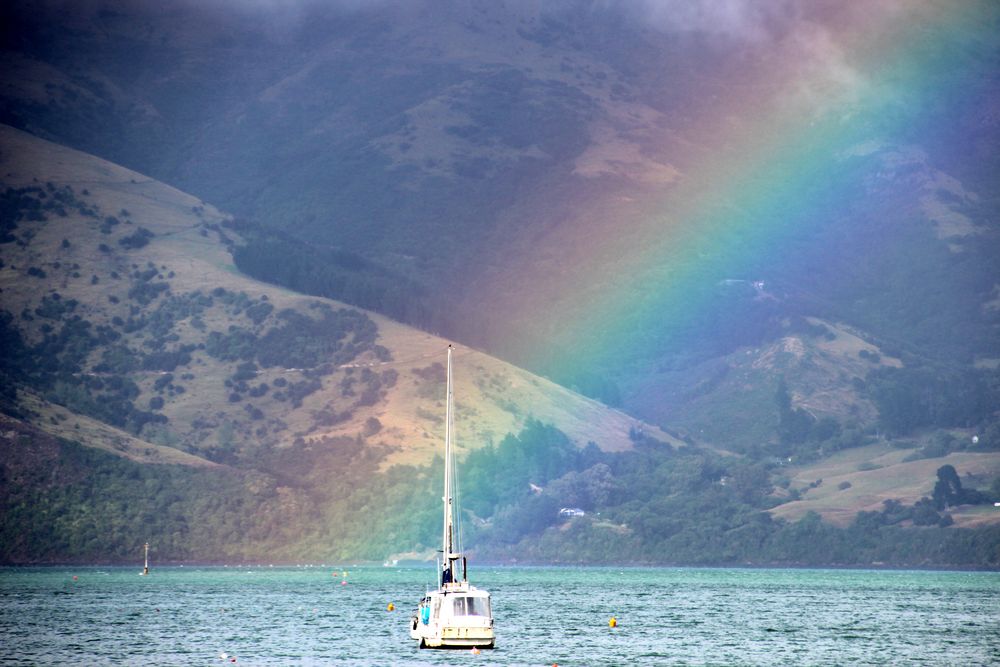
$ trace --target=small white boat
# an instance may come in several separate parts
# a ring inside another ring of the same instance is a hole
[[[444,517],[442,543],[442,558],[440,562],[439,587],[424,596],[411,619],[410,637],[419,641],[420,648],[493,648],[495,641],[490,593],[470,585],[467,574],[467,560],[463,554],[455,551],[455,514],[457,510],[453,501],[453,482],[454,466],[452,448],[453,416],[452,361],[453,348],[449,345],[447,355],[444,496]]]

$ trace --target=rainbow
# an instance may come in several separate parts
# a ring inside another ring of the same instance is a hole
[[[751,45],[755,56],[734,71],[717,99],[699,99],[683,123],[646,138],[641,150],[676,169],[678,178],[654,186],[640,178],[625,187],[595,185],[596,196],[567,220],[549,226],[512,264],[509,272],[491,278],[499,307],[491,324],[505,354],[530,368],[545,369],[556,375],[580,363],[606,357],[647,359],[689,323],[710,316],[705,307],[721,281],[767,281],[775,266],[800,266],[832,257],[872,211],[855,210],[864,183],[863,157],[887,148],[916,145],[944,130],[939,124],[971,105],[969,87],[997,62],[1000,4],[993,2],[897,2],[830,3],[823,17],[805,18],[773,43]]]

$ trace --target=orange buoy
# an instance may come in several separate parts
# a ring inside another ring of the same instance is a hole
[[[617,626],[617,619],[613,616],[608,620],[609,627],[614,628]]]
[[[480,653],[480,649],[479,648],[474,646],[473,648],[472,646],[471,652],[473,655],[477,655]]]
[[[393,603],[391,601],[387,606],[387,611],[394,611],[395,608]]]

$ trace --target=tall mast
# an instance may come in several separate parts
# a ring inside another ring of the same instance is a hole
[[[450,570],[452,563],[451,556],[453,540],[452,483],[452,452],[453,406],[452,371],[452,354],[453,348],[449,344],[447,351],[446,394],[445,458],[444,492],[443,557],[443,566],[444,570]],[[452,582],[455,574],[451,573]]]
[[[144,545],[144,563],[143,574],[148,574],[149,570],[148,565],[148,555],[149,545],[147,541]]]

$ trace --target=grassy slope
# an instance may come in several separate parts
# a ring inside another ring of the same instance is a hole
[[[1000,454],[958,452],[942,457],[903,461],[913,451],[894,448],[884,442],[864,447],[842,451],[822,461],[810,465],[788,467],[787,472],[792,487],[803,491],[801,499],[783,504],[773,510],[771,515],[795,521],[810,511],[818,512],[829,522],[842,526],[848,525],[859,511],[882,511],[884,500],[895,499],[909,505],[923,497],[932,495],[937,469],[946,464],[953,465],[967,487],[985,487],[1000,471]],[[958,526],[1000,524],[1000,511],[987,506],[963,506],[949,509]],[[814,488],[807,488],[819,480],[823,482]],[[850,484],[848,488],[838,488],[845,483]]]
[[[20,187],[47,182],[71,186],[84,200],[100,208],[102,215],[128,209],[133,226],[124,223],[107,235],[74,213],[42,223],[22,222],[17,233],[31,238],[23,247],[13,244],[0,245],[5,265],[0,271],[4,308],[15,314],[37,307],[42,296],[57,289],[63,298],[81,302],[76,312],[97,325],[128,315],[127,281],[110,278],[112,270],[124,275],[135,267],[155,266],[172,294],[207,293],[218,286],[257,299],[265,296],[278,312],[285,307],[307,312],[309,303],[324,302],[338,309],[342,304],[300,295],[251,280],[237,273],[220,235],[236,236],[212,227],[227,217],[203,202],[170,187],[104,161],[5,127],[0,128],[0,172],[7,187]],[[242,448],[268,443],[282,447],[299,437],[318,443],[361,434],[369,418],[378,418],[383,429],[367,443],[385,446],[391,453],[386,463],[424,463],[440,446],[443,387],[414,373],[444,359],[445,340],[371,314],[379,329],[378,343],[388,348],[394,361],[384,365],[368,355],[356,362],[377,371],[396,370],[399,378],[375,405],[359,407],[337,387],[354,369],[341,369],[323,378],[323,389],[306,397],[299,409],[273,399],[273,393],[252,401],[266,416],[267,434],[258,436],[242,405],[229,403],[223,381],[233,373],[235,362],[222,362],[196,350],[191,363],[174,371],[175,376],[190,371],[184,393],[167,397],[162,413],[170,419],[168,429],[148,429],[140,435],[167,445],[184,445],[195,450],[215,443],[229,426]],[[459,447],[473,448],[518,430],[530,416],[554,423],[581,445],[591,440],[612,451],[629,447],[628,430],[640,422],[472,349],[458,348],[456,371]],[[63,437],[74,436],[76,421],[62,409],[31,402],[39,426]],[[202,313],[207,331],[226,331],[231,324],[248,325],[224,308],[214,307]],[[123,440],[122,434],[86,421],[84,443],[116,450],[110,443]],[[156,235],[146,247],[125,251],[114,242],[140,225]],[[152,387],[161,372],[137,372],[130,375],[143,392],[135,403],[142,404],[157,394]],[[198,342],[203,336],[188,317],[175,323],[172,332],[181,337],[177,344]],[[256,381],[299,380],[301,374],[270,368],[261,372]],[[20,324],[26,340],[39,340],[38,321]],[[351,417],[332,425],[323,425],[323,414],[351,411]],[[45,279],[25,277],[29,265],[44,268]],[[126,343],[139,348],[145,340],[141,335],[125,336]],[[126,437],[131,449],[155,445]],[[101,253],[96,247],[102,242],[112,247],[112,253]],[[68,268],[79,263],[79,278],[73,278]],[[646,425],[646,430],[670,441],[670,437]],[[148,314],[160,302],[155,300],[142,310]],[[60,245],[65,237],[72,241],[69,249]],[[109,296],[119,296],[119,304],[109,303]]]
[[[215,467],[219,465],[193,454],[167,446],[157,445],[95,419],[71,411],[62,406],[49,402],[32,392],[24,390],[21,394],[21,407],[38,417],[32,422],[42,431],[52,436],[78,442],[141,463],[170,464],[203,467]],[[2,416],[5,422],[19,421],[7,416]]]

